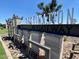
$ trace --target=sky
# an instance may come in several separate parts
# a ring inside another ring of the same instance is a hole
[[[41,2],[47,3],[46,4],[51,2],[51,0],[0,0],[0,23],[5,23],[5,19],[11,18],[13,14],[15,14],[21,17],[22,16],[25,18],[30,17],[36,15],[36,12],[39,11],[41,11],[37,8],[37,4]],[[79,10],[79,0],[57,0],[58,4],[63,4],[63,8],[62,8],[64,11],[64,19],[66,19],[67,11],[68,7],[71,11],[72,8],[74,8],[74,18],[78,19],[77,20],[78,23],[79,21],[79,16],[78,18]],[[65,22],[65,21],[64,20],[64,22]]]

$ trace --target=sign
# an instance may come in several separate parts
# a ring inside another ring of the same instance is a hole
[[[72,36],[78,36],[79,38],[79,24],[54,24],[52,25],[18,25],[17,28],[23,30],[36,31],[42,32],[51,33],[59,35],[63,35]]]

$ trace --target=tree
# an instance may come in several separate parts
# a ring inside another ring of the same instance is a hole
[[[56,15],[57,17],[57,12],[61,9],[62,5],[60,3],[58,6],[57,1],[58,0],[52,0],[51,3],[50,3],[46,5],[42,2],[38,4],[38,8],[43,12],[37,12],[37,15],[41,15],[43,18],[43,22],[44,20],[44,14],[47,18],[48,23],[49,21],[49,15],[53,24],[54,22],[54,20],[53,20]],[[55,16],[54,17],[54,15],[55,15]]]
[[[2,23],[0,23],[0,26],[2,26]]]

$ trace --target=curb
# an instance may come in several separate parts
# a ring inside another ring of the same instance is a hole
[[[6,55],[8,59],[13,59],[13,58],[10,52],[3,41],[2,40],[1,36],[0,35],[0,40],[2,44],[5,51]]]

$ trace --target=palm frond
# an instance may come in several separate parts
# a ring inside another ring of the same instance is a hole
[[[44,5],[44,3],[42,2],[37,5],[39,9],[43,9]]]
[[[58,11],[62,8],[62,5],[58,5],[55,11],[57,12]]]
[[[42,15],[42,13],[36,12],[37,15]]]
[[[52,2],[50,4],[50,9],[53,10],[54,10],[54,9],[57,5],[56,0],[52,0]]]

